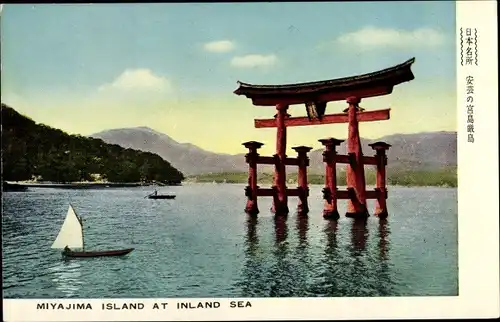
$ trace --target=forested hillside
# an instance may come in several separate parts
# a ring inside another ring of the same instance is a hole
[[[126,149],[114,144],[107,144],[100,139],[89,138],[78,135],[70,135],[62,131],[36,122],[20,114],[9,106],[2,104],[1,108],[2,124],[2,179],[12,181],[29,180],[36,176],[44,181],[62,182],[93,181],[99,178],[112,182],[123,182],[156,181],[171,184],[180,183],[184,178],[183,174],[166,161],[156,154],[130,149]]]

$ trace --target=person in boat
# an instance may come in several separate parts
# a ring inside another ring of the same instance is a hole
[[[155,188],[154,195],[155,196],[157,196],[157,190]]]
[[[70,248],[67,246],[65,246],[63,253],[66,254],[71,252]]]

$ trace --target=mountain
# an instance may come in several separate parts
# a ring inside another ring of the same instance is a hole
[[[2,127],[2,179],[14,181],[29,180],[35,177],[45,181],[64,182],[104,180],[111,182],[124,182],[157,181],[169,184],[179,184],[184,178],[183,174],[173,167],[168,161],[153,153],[124,148],[117,145],[107,144],[99,139],[85,137],[78,135],[70,135],[60,130],[36,122],[29,118],[20,114],[12,108],[2,103],[1,107]]]
[[[130,148],[154,153],[169,161],[173,166],[182,172],[189,175],[194,174],[214,172],[235,172],[246,171],[247,167],[244,157],[244,153],[239,155],[220,154],[204,150],[196,146],[189,143],[180,143],[174,140],[167,135],[156,131],[147,127],[138,127],[134,128],[128,128],[107,130],[91,135],[90,137],[101,139],[107,143],[116,144],[126,148]]]
[[[388,169],[394,169],[417,170],[434,170],[457,165],[457,132],[443,132],[427,132],[411,134],[395,134],[376,139],[367,139],[361,138],[361,142],[363,154],[369,156],[374,155],[374,151],[368,144],[379,141],[382,141],[392,145],[388,151]],[[324,172],[322,163],[322,150],[315,150],[310,153],[311,170],[315,171],[319,170]],[[340,154],[347,154],[346,142],[344,141],[336,151]]]
[[[238,155],[220,154],[204,150],[194,145],[187,143],[179,143],[167,135],[146,127],[137,127],[135,128],[127,128],[107,130],[91,135],[91,137],[98,138],[108,143],[116,144],[122,147],[151,152],[159,155],[185,174],[190,175],[206,173],[231,172],[239,172],[249,170],[244,158],[245,152]],[[457,165],[457,136],[456,132],[426,132],[428,133],[404,134],[395,134],[374,140],[362,139],[362,147],[364,155],[374,155],[373,151],[367,144],[378,141],[383,141],[392,145],[388,153],[388,168],[397,168],[417,170],[432,170]],[[324,173],[324,165],[322,161],[322,149],[310,152],[310,171],[314,173]],[[339,148],[338,153],[346,154],[346,146],[344,141]],[[261,166],[260,169],[268,171],[273,168],[270,166]]]

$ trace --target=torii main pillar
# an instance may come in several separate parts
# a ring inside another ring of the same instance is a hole
[[[348,128],[347,151],[349,158],[349,162],[346,173],[347,187],[350,195],[350,199],[348,199],[346,216],[353,218],[365,218],[369,216],[366,205],[366,190],[363,157],[359,133],[359,124],[357,118],[357,113],[359,109],[359,104],[361,100],[357,97],[351,96],[346,100],[349,105],[347,110],[348,116]]]
[[[273,200],[273,204],[271,211],[278,215],[282,215],[286,216],[288,214],[289,210],[287,203],[288,200],[286,184],[286,151],[287,131],[285,123],[285,119],[290,116],[287,113],[288,105],[282,104],[277,104],[276,107],[277,112],[276,119],[277,134],[276,141],[276,153],[274,157],[276,160],[274,178],[274,189],[277,190]]]

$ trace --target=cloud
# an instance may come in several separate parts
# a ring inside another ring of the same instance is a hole
[[[265,66],[270,66],[276,63],[277,57],[273,54],[268,55],[250,54],[251,55],[239,56],[234,57],[231,61],[231,65],[235,67],[244,68],[251,68]]]
[[[164,77],[155,75],[150,69],[127,69],[114,80],[110,83],[107,83],[99,87],[99,92],[112,90],[125,91],[132,91],[163,92],[170,91],[172,88],[171,82]]]
[[[221,41],[217,41],[209,42],[204,44],[204,48],[206,51],[218,53],[228,52],[234,49],[235,45],[232,41],[226,40],[219,40]]]
[[[343,44],[360,46],[373,48],[374,47],[395,47],[399,48],[418,47],[435,47],[440,45],[444,42],[445,38],[443,34],[431,28],[422,28],[411,30],[401,30],[385,28],[379,28],[368,26],[360,30],[342,35],[337,40],[337,42]]]

